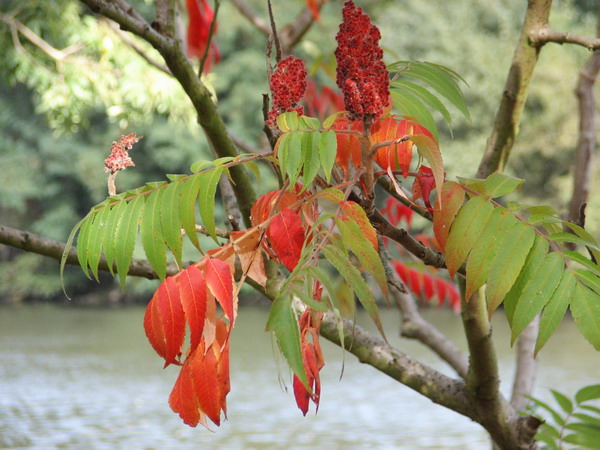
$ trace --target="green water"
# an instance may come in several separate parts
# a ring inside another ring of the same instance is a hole
[[[338,347],[324,343],[327,364],[322,373],[322,399],[318,416],[311,411],[305,419],[296,408],[292,395],[283,388],[279,378],[271,338],[264,330],[267,311],[255,308],[242,308],[232,337],[231,358],[232,391],[228,398],[229,420],[213,433],[202,428],[190,429],[168,408],[167,398],[177,375],[177,368],[162,369],[161,360],[147,343],[142,326],[143,308],[115,309],[85,309],[42,305],[0,308],[0,447],[17,448],[329,448],[488,449],[487,437],[476,424],[431,402],[367,366],[358,363],[352,355],[346,354],[344,373],[341,382],[342,354]],[[541,356],[537,395],[548,399],[547,389],[554,388],[571,394],[580,386],[599,381],[600,357],[578,334],[572,322],[565,320]],[[394,311],[384,312],[384,324],[392,343],[408,353],[445,372],[451,373],[425,349],[415,343],[397,338],[398,314]],[[509,334],[501,314],[494,321],[505,392],[510,388],[513,358],[508,347]],[[460,319],[448,310],[430,310],[425,315],[462,347]],[[288,386],[289,374],[283,362],[279,361],[281,378]],[[360,323],[372,329],[367,317],[360,317]]]

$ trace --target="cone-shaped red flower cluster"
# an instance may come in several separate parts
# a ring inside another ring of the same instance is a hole
[[[273,105],[269,113],[268,125],[273,125],[277,116],[285,112],[297,111],[299,116],[304,114],[304,108],[298,105],[306,90],[307,86],[306,78],[307,74],[302,60],[293,56],[289,56],[278,63],[270,79],[270,89],[272,93],[273,101]]]
[[[376,26],[371,24],[370,17],[351,1],[347,1],[344,5],[343,12],[343,20],[336,38],[338,45],[335,54],[337,61],[337,83],[344,96],[345,107],[351,120],[362,120],[366,116],[379,117],[389,102],[389,76],[383,60],[383,52],[378,43],[381,37],[380,31]]]

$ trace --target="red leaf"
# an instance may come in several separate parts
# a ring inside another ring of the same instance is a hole
[[[423,293],[424,297],[428,300],[431,300],[433,296],[435,291],[434,286],[434,281],[431,275],[427,274],[428,273],[423,273]]]
[[[336,163],[347,175],[351,159],[354,167],[359,167],[362,163],[361,145],[358,137],[351,134],[336,133],[337,145]],[[339,118],[333,124],[332,129],[337,130],[350,130],[362,132],[363,128],[362,121],[350,121],[344,118]]]
[[[187,34],[187,53],[190,57],[194,56],[199,58],[203,57],[209,39],[210,27],[214,17],[214,13],[207,0],[186,0],[186,4],[188,11],[189,20]],[[209,72],[212,64],[220,62],[220,53],[213,36],[204,66],[204,73]],[[214,28],[214,33],[218,32],[216,22]]]
[[[440,278],[436,278],[435,283],[436,288],[436,292],[438,299],[438,305],[441,305],[444,301],[447,295],[448,291],[449,284],[444,280]]]
[[[295,399],[298,407],[302,412],[305,417],[307,413],[309,408],[309,403],[310,395],[306,388],[298,378],[295,374],[293,380],[293,386]]]
[[[172,410],[177,413],[188,426],[195,427],[201,420],[205,425],[205,420],[204,415],[200,409],[197,400],[189,360],[185,360],[178,377],[169,397],[169,404]]]
[[[307,6],[313,17],[316,21],[319,21],[319,15],[320,11],[319,6],[319,1],[317,0],[306,0]]]
[[[311,79],[307,79],[307,89],[303,98],[303,102],[309,116],[318,118],[322,120],[331,115],[344,110],[344,104],[343,97],[336,91],[335,91],[328,86],[322,86],[319,93],[316,83]]]
[[[420,296],[422,295],[422,273],[413,269],[409,269],[409,288],[415,295]]]
[[[394,262],[394,267],[396,271],[405,285],[408,285],[409,279],[409,270],[407,266],[403,264],[398,261]]]
[[[158,302],[155,298],[155,294],[150,301],[147,307],[144,318],[144,327],[146,335],[150,343],[159,356],[166,358],[166,354],[167,352],[164,331],[158,310]]]
[[[165,368],[170,364],[180,364],[176,359],[181,352],[185,333],[185,317],[184,312],[179,295],[179,289],[173,277],[167,277],[163,283],[161,283],[155,293],[152,301],[156,302],[156,311],[164,333],[165,352],[163,356],[165,360]],[[158,328],[155,325],[154,330]]]
[[[210,350],[205,353],[203,344],[202,343],[188,358],[195,391],[199,405],[202,411],[218,426],[220,425],[221,399],[220,391],[217,372],[217,360],[214,351]]]
[[[277,257],[286,267],[290,272],[295,268],[300,258],[301,252],[305,238],[305,233],[300,215],[296,211],[289,209],[283,209],[271,222],[266,230],[266,234],[272,249]]]
[[[230,269],[229,264],[218,259],[209,258],[206,262],[205,269],[205,274],[206,284],[221,306],[226,316],[233,327],[235,319],[235,314],[233,302],[233,280]]]
[[[374,159],[384,170],[390,168],[393,170],[401,169],[403,177],[407,178],[412,156],[413,143],[409,140],[401,143],[391,145],[378,149]],[[413,133],[417,125],[415,122],[408,120],[400,120],[390,117],[375,122],[371,131],[371,138],[372,144],[376,144],[402,138]]]
[[[430,200],[431,191],[435,188],[435,179],[433,175],[433,171],[428,167],[421,165],[413,185],[413,201],[417,201],[419,198],[423,198],[426,207],[432,210],[432,206]]]
[[[207,287],[203,273],[195,265],[190,265],[187,269],[180,274],[179,280],[180,296],[184,311],[191,333],[190,341],[191,349],[194,350],[200,342],[202,335],[206,313],[206,304],[207,300],[206,291]]]

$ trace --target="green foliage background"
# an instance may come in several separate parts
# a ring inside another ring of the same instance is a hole
[[[165,173],[186,173],[193,161],[211,157],[189,101],[177,84],[130,49],[112,29],[93,18],[76,0],[4,0],[0,10],[0,118],[0,222],[64,241],[74,223],[106,196],[106,175],[101,171],[112,141],[132,131],[145,136],[131,153],[136,165],[119,176],[117,184],[120,191],[163,178]],[[525,2],[406,0],[400,3],[391,0],[375,2],[357,1],[381,28],[387,63],[397,60],[425,60],[447,65],[461,74],[469,84],[464,93],[473,119],[469,123],[455,111],[452,135],[440,120],[441,146],[449,178],[474,175],[493,121],[520,28]],[[508,171],[527,180],[519,200],[551,204],[564,212],[571,188],[570,174],[577,137],[577,120],[574,90],[578,72],[590,53],[580,47],[551,45],[542,52]],[[224,59],[206,79],[218,99],[219,107],[232,133],[256,148],[265,144],[262,132],[262,94],[267,92],[264,50],[265,38],[227,2],[222,2],[217,40]],[[26,299],[61,298],[57,262],[0,246],[0,300],[18,301]],[[317,82],[335,87],[333,51],[342,1],[331,0],[323,9],[321,21],[313,27],[294,53],[306,60]],[[586,0],[574,1],[555,1],[551,24],[554,28],[592,35],[595,29],[595,3]],[[62,61],[56,61],[21,35],[17,41],[6,19],[13,16],[57,49],[78,49]],[[304,4],[304,0],[274,0],[275,15],[281,25],[292,19]],[[91,293],[96,287],[76,269],[67,273],[68,288],[75,294]],[[600,200],[593,198],[588,210],[588,229],[599,232]],[[132,280],[130,296],[150,294],[151,285],[143,280]],[[266,1],[246,1],[266,20]],[[132,1],[146,17],[153,17],[150,2]],[[141,41],[135,41],[159,62],[161,57]],[[264,191],[271,189],[268,176],[260,185]]]

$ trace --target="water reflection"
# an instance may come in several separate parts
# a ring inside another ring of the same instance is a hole
[[[146,341],[142,327],[143,309],[84,309],[38,306],[0,309],[0,447],[153,448],[332,448],[480,449],[488,447],[486,436],[477,425],[454,413],[443,409],[347,355],[343,379],[339,381],[343,353],[334,345],[324,344],[327,364],[322,374],[323,392],[319,414],[303,418],[295,406],[292,395],[281,390],[270,336],[264,330],[266,310],[251,308],[242,308],[232,339],[231,357],[232,389],[228,402],[229,418],[215,433],[187,427],[168,409],[167,398],[177,375],[177,368],[161,369],[161,361]],[[597,381],[600,365],[599,356],[578,334],[572,322],[565,320],[542,354],[538,383],[538,395],[548,399],[547,389],[553,387],[571,394],[579,387]],[[448,369],[418,344],[394,337],[398,316],[391,310],[383,319],[393,344],[448,374]],[[512,355],[508,346],[510,334],[500,313],[494,323],[504,379],[512,373]],[[462,346],[460,321],[449,310],[426,311],[427,316]],[[282,379],[290,379],[284,363],[279,361]],[[368,328],[373,328],[365,316],[359,321]],[[502,390],[511,388],[507,381]]]

